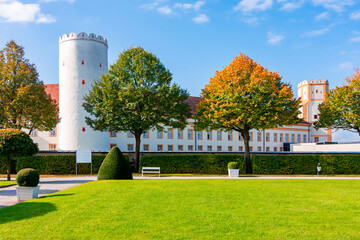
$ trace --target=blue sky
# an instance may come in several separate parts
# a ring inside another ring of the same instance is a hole
[[[58,37],[66,33],[93,32],[107,38],[109,43],[109,63],[113,63],[121,51],[132,46],[141,46],[154,53],[173,74],[173,79],[194,96],[198,96],[205,85],[216,72],[231,62],[233,58],[242,52],[272,71],[278,71],[285,82],[291,82],[295,91],[300,81],[314,79],[329,79],[330,88],[341,85],[344,77],[353,74],[353,67],[360,67],[360,2],[355,0],[208,0],[197,1],[169,0],[121,0],[117,1],[67,0],[0,0],[0,49],[11,39],[25,47],[26,57],[36,65],[41,79],[46,83],[58,83]]]

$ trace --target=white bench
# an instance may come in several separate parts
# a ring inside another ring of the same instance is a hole
[[[151,173],[149,174],[154,173],[158,173],[160,178],[160,167],[142,167],[142,176],[143,178],[143,174],[146,173]]]

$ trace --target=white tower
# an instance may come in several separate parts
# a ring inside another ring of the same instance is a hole
[[[108,48],[107,40],[101,36],[97,36],[92,33],[89,35],[83,32],[78,35],[74,33],[66,34],[59,38],[59,108],[61,121],[59,125],[59,150],[81,150],[104,151],[109,149],[107,132],[93,131],[85,122],[85,118],[88,114],[83,108],[83,96],[88,93],[95,79],[100,79],[100,76],[107,71],[108,63],[108,58],[107,54]]]

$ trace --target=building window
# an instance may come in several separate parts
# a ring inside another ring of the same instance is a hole
[[[228,132],[228,141],[232,141],[233,139],[233,133],[232,132]]]
[[[297,143],[300,143],[301,141],[301,135],[299,133],[297,136]]]
[[[85,85],[85,80],[82,80],[82,85]]]
[[[178,130],[178,139],[183,139],[183,131],[179,129]]]
[[[117,146],[117,144],[111,143],[110,145],[110,149],[112,149],[112,148]]]
[[[33,129],[32,131],[31,129],[30,136],[33,137],[37,137],[37,129]]]
[[[198,151],[203,151],[203,146],[202,145],[198,145]]]
[[[229,152],[233,151],[233,147],[232,146],[228,146],[228,150]]]
[[[260,152],[261,152],[261,147],[257,147],[257,151]]]
[[[272,148],[274,149],[274,152],[277,152],[277,147]]]
[[[157,133],[157,137],[158,139],[162,139],[163,137],[163,132],[158,130]]]
[[[261,142],[261,132],[258,132],[257,135],[257,141],[260,142]]]
[[[222,151],[222,146],[217,146],[217,151]]]
[[[173,151],[173,145],[168,145],[168,151]]]
[[[212,140],[212,131],[208,131],[207,134],[207,140]]]
[[[50,130],[49,135],[51,137],[55,137],[56,135],[56,129],[54,128]]]
[[[266,142],[270,142],[270,133],[266,133],[265,140],[266,138]]]
[[[217,140],[222,140],[222,132],[221,131],[217,131]]]
[[[239,141],[243,141],[243,138],[240,132],[239,133]]]
[[[149,138],[149,131],[145,131],[143,134],[144,139],[145,138]]]
[[[192,129],[188,129],[188,139],[193,139],[193,130]]]
[[[269,152],[270,151],[270,147],[266,147],[266,152]]]
[[[149,151],[149,144],[144,144],[143,147],[143,151]]]
[[[315,143],[319,142],[319,137],[314,137],[314,141]]]
[[[285,142],[289,142],[289,134],[285,134]]]
[[[253,141],[253,132],[248,133],[250,134],[250,141]]]
[[[294,143],[295,141],[295,134],[292,134],[291,137],[291,142]]]
[[[208,145],[207,147],[207,151],[212,151],[212,146]]]
[[[280,147],[280,151],[282,152],[283,151],[283,147]]]
[[[242,152],[243,150],[243,146],[239,146],[239,151]]]
[[[127,144],[127,150],[130,151],[134,151],[134,145],[132,144]]]
[[[251,152],[253,151],[253,147],[251,146],[249,147]]]
[[[188,151],[193,151],[193,145],[188,145]]]
[[[49,144],[49,150],[52,151],[56,151],[56,144]]]
[[[277,139],[278,135],[279,134],[275,133],[274,132],[273,137],[274,142],[277,142],[279,140]]]
[[[202,135],[203,137],[202,132],[203,131],[199,131],[198,133],[197,131],[197,138],[198,140],[202,140],[203,139]]]
[[[280,133],[280,139],[279,137],[280,142],[283,142],[283,133]]]
[[[129,138],[133,138],[134,136],[133,132],[132,134],[131,131],[128,131],[127,134],[128,139]]]
[[[183,151],[183,145],[178,145],[178,151]]]
[[[81,64],[84,65],[84,60],[82,60]]]
[[[314,115],[314,119],[318,119],[318,115]]]
[[[117,137],[117,133],[112,131],[110,133],[110,137]]]
[[[86,131],[86,127],[82,127],[82,132],[85,132]]]
[[[168,138],[169,139],[173,139],[173,129],[171,128],[169,128],[167,132]]]
[[[102,63],[100,61],[99,65],[100,69],[102,67]]]
[[[304,133],[303,138],[303,143],[306,143],[307,141],[306,142],[307,138],[307,137]]]
[[[159,144],[157,146],[157,151],[163,151],[163,145]]]

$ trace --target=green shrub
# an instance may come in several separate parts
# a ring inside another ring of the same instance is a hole
[[[229,162],[239,162],[240,175],[245,173],[245,167],[244,156],[239,154],[183,154],[181,155],[145,155],[141,157],[139,171],[143,167],[160,167],[162,173],[189,173],[212,174],[226,174],[228,170],[227,171],[227,167]]]
[[[129,163],[125,158],[118,147],[113,147],[107,155],[101,165],[99,171],[97,179],[100,180],[125,179],[132,179],[132,174],[131,172]]]
[[[228,165],[228,169],[239,169],[239,163],[237,162],[229,162]]]
[[[18,186],[27,187],[34,187],[38,185],[39,181],[39,172],[34,169],[30,168],[26,168],[19,171],[16,176],[16,181]]]

